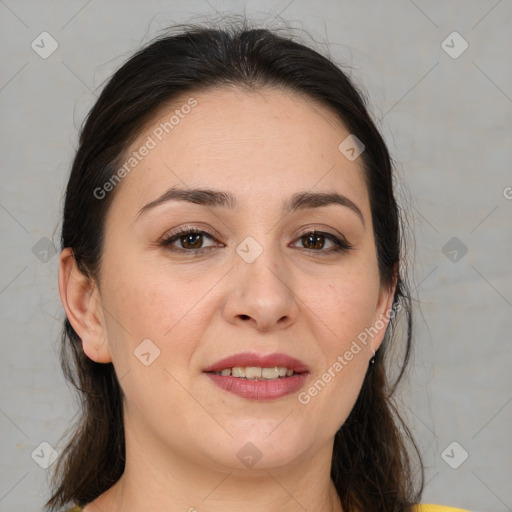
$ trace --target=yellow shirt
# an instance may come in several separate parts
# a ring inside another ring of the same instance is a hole
[[[415,506],[415,512],[469,512],[462,509],[444,506],[442,505],[420,504]],[[78,506],[75,506],[65,512],[82,512],[82,508]]]
[[[445,506],[441,505],[425,504],[420,504],[415,506],[415,512],[469,512],[462,509]]]
[[[469,512],[462,509],[445,506],[441,505],[425,504],[420,504],[415,506],[415,512]]]

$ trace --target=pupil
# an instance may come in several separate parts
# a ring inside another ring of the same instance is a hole
[[[200,248],[201,244],[201,237],[202,235],[198,233],[194,233],[196,234],[192,234],[184,235],[182,238],[182,244],[186,247],[194,246],[191,248]],[[196,239],[196,244],[192,241],[195,237]],[[197,243],[199,240],[199,244]],[[184,240],[184,245],[183,243]]]
[[[182,238],[182,245],[186,247],[193,248],[200,248],[202,239],[202,235],[199,233],[191,233],[193,234],[184,235]],[[313,248],[320,249],[324,246],[322,235],[317,235],[311,234],[303,237],[303,241],[305,238],[305,243],[309,249],[311,244]]]
[[[316,235],[313,234],[305,236],[306,240],[306,244],[312,243],[313,247],[319,249],[320,249],[324,246],[323,242],[319,243],[315,243],[315,239],[317,241],[323,236],[321,235]]]

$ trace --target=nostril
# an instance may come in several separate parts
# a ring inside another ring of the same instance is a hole
[[[244,314],[245,315],[240,315],[243,320],[249,319],[250,318],[249,316]]]

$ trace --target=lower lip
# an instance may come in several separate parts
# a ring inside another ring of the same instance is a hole
[[[253,380],[245,379],[229,376],[224,376],[213,373],[206,373],[207,376],[217,385],[224,390],[235,394],[243,398],[251,400],[269,400],[278,399],[290,394],[297,392],[304,384],[309,374],[305,372],[288,377],[271,380]]]

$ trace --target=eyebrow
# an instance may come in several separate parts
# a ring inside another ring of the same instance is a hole
[[[171,187],[160,196],[142,207],[137,214],[137,219],[150,210],[162,204],[172,200],[184,201],[196,204],[212,207],[223,207],[233,209],[237,208],[237,200],[233,193],[205,188],[183,189],[176,187]],[[282,204],[283,212],[287,213],[309,208],[317,208],[334,204],[338,204],[348,208],[358,215],[364,227],[365,224],[363,214],[357,205],[347,197],[336,192],[316,192],[305,191],[296,193],[287,201]]]

